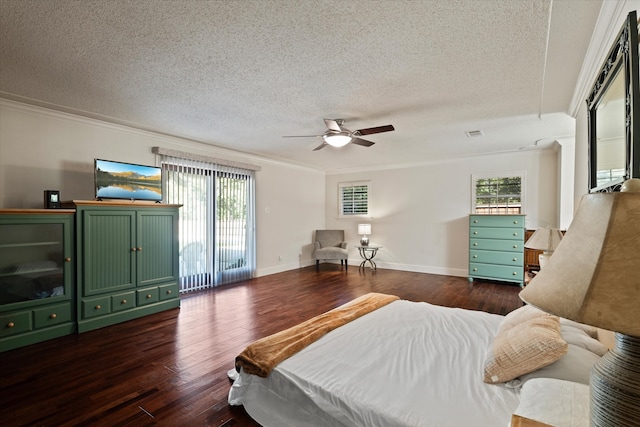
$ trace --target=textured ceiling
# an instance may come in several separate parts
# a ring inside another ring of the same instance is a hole
[[[372,166],[411,164],[447,158],[513,150],[550,138],[574,133],[573,119],[567,114],[578,75],[602,2],[563,0],[380,0],[304,0],[181,1],[123,0],[0,0],[0,96],[38,103],[68,111],[330,171]],[[319,135],[326,129],[322,118],[342,118],[351,130],[393,123],[395,131],[366,137],[377,144],[369,148],[350,145],[340,149],[330,147],[313,152],[321,138],[281,138],[285,135]],[[483,136],[468,139],[464,131],[482,130]]]

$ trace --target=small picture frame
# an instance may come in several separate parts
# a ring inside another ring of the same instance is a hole
[[[44,207],[48,209],[57,209],[61,208],[60,192],[57,190],[44,190]]]

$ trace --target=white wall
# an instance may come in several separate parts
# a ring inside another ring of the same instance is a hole
[[[432,163],[405,169],[392,169],[331,175],[326,178],[326,228],[344,229],[350,245],[350,264],[359,264],[360,258],[355,247],[359,240],[357,233],[357,223],[369,222],[373,225],[370,241],[384,246],[375,258],[379,267],[451,275],[466,276],[468,267],[468,216],[471,210],[471,175],[525,171],[526,227],[535,229],[539,226],[558,226],[558,152],[554,149],[541,150],[465,158],[451,161]],[[371,219],[338,219],[338,183],[352,181],[371,181]]]
[[[162,135],[6,100],[0,100],[0,208],[43,208],[43,190],[60,190],[63,200],[94,199],[93,160],[99,158],[143,164],[156,164],[156,155],[151,152],[151,147],[156,146],[258,165],[263,169],[256,173],[257,233],[257,276],[264,275],[299,267],[301,262],[310,259],[312,230],[325,227],[324,204],[325,191],[324,172],[292,166],[194,142]]]

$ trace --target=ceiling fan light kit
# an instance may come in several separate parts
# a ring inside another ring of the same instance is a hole
[[[335,147],[342,147],[350,143],[367,147],[374,145],[374,143],[360,138],[360,136],[392,131],[396,129],[391,125],[388,125],[351,131],[343,127],[344,121],[343,119],[324,119],[326,125],[328,129],[321,135],[287,136],[282,137],[322,137],[324,142],[313,150],[316,151],[321,149],[328,145]]]

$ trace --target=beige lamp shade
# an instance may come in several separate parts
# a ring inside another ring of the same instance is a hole
[[[371,224],[359,224],[358,227],[358,234],[361,235],[370,235],[371,233]]]
[[[538,228],[527,241],[524,246],[529,249],[542,250],[546,252],[553,252],[558,246],[563,237],[561,231],[557,229],[542,227],[544,228]]]
[[[568,319],[633,336],[640,337],[640,193],[634,192],[589,194],[583,197],[573,221],[547,264],[520,294],[522,300],[545,311]]]

